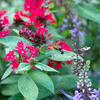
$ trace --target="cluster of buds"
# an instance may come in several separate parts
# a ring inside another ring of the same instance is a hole
[[[18,58],[16,54],[15,56],[15,51],[9,51],[9,52],[4,59],[7,61],[7,60],[11,60],[12,62],[9,64],[13,65],[12,68],[12,69],[16,68],[17,69],[20,63],[24,62],[28,63],[33,64],[32,69],[33,67],[33,71],[35,66],[33,65],[36,63],[36,59],[35,61],[34,58],[37,54],[38,56],[38,53],[39,49],[34,47],[35,46],[32,46],[22,42],[18,42],[16,46],[16,48],[18,52]]]
[[[61,92],[68,98],[71,100],[100,100],[98,97],[100,90],[99,92],[100,88],[100,85],[98,91],[95,89],[93,89],[91,88],[92,84],[89,78],[88,77],[87,72],[90,66],[88,65],[90,65],[90,61],[89,60],[85,63],[87,64],[84,64],[83,69],[80,70],[79,79],[79,81],[77,83],[77,87],[75,91],[75,95],[73,97],[69,95],[65,92],[62,90],[58,90]],[[59,98],[62,100],[64,99]]]
[[[90,80],[89,78],[88,80],[87,72],[90,66],[89,67],[90,62],[89,59],[83,67],[83,69],[81,69],[79,76],[79,81],[77,83],[77,89],[75,91],[76,94],[74,95],[77,95],[77,100],[83,99],[84,100],[99,100],[99,98],[97,96],[99,95],[99,91],[98,91],[95,89],[93,89],[91,88],[92,84]]]
[[[46,35],[48,31],[49,30],[43,27],[39,27],[38,30],[36,31],[36,33],[32,32],[32,31],[27,29],[27,27],[24,28],[22,25],[22,30],[19,30],[19,35],[24,37],[28,39],[34,44],[39,46],[43,44],[46,44],[49,39],[53,38],[52,36],[51,37],[49,37],[51,35],[51,33],[48,34],[48,35]],[[48,37],[49,37],[49,38]]]
[[[75,66],[72,67],[72,73],[76,75],[77,76],[79,76],[80,72],[80,68],[81,69],[83,65],[83,61],[85,61],[83,59],[79,59],[79,56],[83,56],[83,53],[82,52],[90,49],[90,47],[85,46],[85,47],[78,49],[76,47],[75,39],[74,34],[73,36],[74,31],[70,31],[70,34],[71,32],[73,42],[74,50],[76,53],[76,58],[77,58],[74,62]]]

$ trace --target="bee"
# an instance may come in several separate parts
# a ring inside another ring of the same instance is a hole
[[[64,54],[63,50],[58,44],[53,41],[48,41],[49,45],[50,45],[54,48],[53,49],[57,50],[61,52],[61,54]]]

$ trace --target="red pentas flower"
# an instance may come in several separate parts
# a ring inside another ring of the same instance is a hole
[[[9,51],[9,52],[4,59],[7,61],[8,60],[14,61],[13,60],[15,59],[16,55],[14,55],[14,52],[16,51]]]
[[[49,60],[47,65],[51,67],[53,67],[53,66],[57,68],[57,69],[62,68],[62,64],[65,64],[61,61],[56,61],[49,59],[47,60]],[[67,51],[73,52],[72,51],[69,45],[64,41],[56,41],[57,45],[61,46],[61,48]],[[72,61],[73,60],[70,60],[65,62],[70,66],[70,65]],[[48,49],[53,49],[52,46],[48,46],[47,50]]]
[[[48,23],[52,22],[50,23],[55,23],[54,19],[53,18],[53,14],[48,12],[47,13],[47,9],[50,9],[47,7],[45,7],[42,5],[46,3],[42,0],[25,0],[24,7],[24,8],[27,12],[28,10],[30,14],[28,18],[31,20],[28,21],[28,25],[30,22],[31,24],[35,21],[35,24],[34,24],[36,28],[42,25],[42,23],[46,23],[44,24],[49,25],[47,23],[48,19],[50,22]],[[36,23],[36,22],[38,22],[38,26]],[[41,22],[38,21],[39,19],[40,21]],[[24,24],[27,25],[27,23]]]
[[[16,11],[14,15],[14,23],[17,27],[18,25],[23,23],[23,21],[21,17],[21,16],[24,17],[28,18],[28,15],[23,11]]]
[[[12,63],[9,64],[13,65],[12,68],[12,69],[16,68],[17,69],[20,63],[16,61],[18,60],[14,59],[12,62]]]
[[[13,51],[9,51],[9,52],[4,59],[7,61],[7,60],[11,60],[12,62],[9,64],[13,65],[12,68],[12,69],[16,68],[17,69],[20,63],[23,62],[29,63],[33,65],[32,66],[37,62],[37,59],[36,61],[34,57],[37,55],[38,55],[39,48],[35,48],[35,47],[22,42],[23,41],[20,42],[19,40],[18,42],[15,48],[16,48],[19,56],[17,56],[13,53],[15,53],[14,49]],[[32,67],[34,70],[35,66],[34,68]]]
[[[39,20],[36,22],[34,22],[35,28],[37,28],[41,26],[42,24],[42,22],[41,24]]]
[[[28,17],[28,16],[25,12],[21,11],[16,11],[14,15],[15,20],[21,20],[21,16],[24,17]]]
[[[4,10],[0,10],[0,17],[8,12],[9,11]]]
[[[7,11],[2,10],[4,11],[0,10],[0,37],[2,37],[2,38],[9,35],[9,33],[11,33],[10,25],[9,21],[9,17],[5,15]],[[8,29],[3,29],[6,27]]]

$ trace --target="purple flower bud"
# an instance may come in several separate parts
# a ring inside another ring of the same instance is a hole
[[[63,18],[63,22],[65,22],[65,23],[69,21],[65,18]]]
[[[15,74],[14,69],[12,75],[14,75]]]
[[[78,16],[79,15],[75,15],[73,20],[71,21],[76,22],[77,22]]]
[[[78,31],[78,33],[83,39],[85,35],[85,33],[84,32]]]
[[[80,21],[76,23],[78,26],[79,26],[83,23]]]
[[[63,30],[69,26],[66,26],[68,25],[62,24],[60,29]]]
[[[51,57],[53,57],[53,54],[51,54]]]
[[[73,28],[74,33],[73,31],[73,37],[76,37],[76,32],[78,31],[77,28]]]

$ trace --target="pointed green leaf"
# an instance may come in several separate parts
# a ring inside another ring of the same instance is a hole
[[[49,90],[53,93],[54,93],[54,86],[52,81],[48,75],[42,72],[38,71],[34,71],[34,72],[29,73],[29,76],[37,83],[43,86]]]
[[[62,37],[62,36],[58,34],[57,30],[52,26],[47,26],[46,28],[48,29],[48,33],[52,32],[51,33],[53,34],[50,35],[54,37],[50,40],[55,40],[53,41],[58,40],[64,37]]]
[[[16,29],[12,29],[15,33],[19,34],[19,31]]]
[[[10,66],[5,72],[1,79],[2,80],[8,76],[13,70],[12,71],[12,66]]]
[[[20,63],[20,64],[16,70],[15,68],[15,73],[17,73],[30,70],[31,66],[26,63]]]
[[[18,81],[18,86],[19,90],[22,94],[27,100],[36,100],[36,99],[38,95],[38,89],[36,85],[32,79],[30,77],[23,75],[23,77],[22,75]]]
[[[56,61],[66,61],[74,59],[76,59],[76,54],[73,52],[68,51],[64,50],[63,49],[64,54],[61,54],[61,52],[56,50],[47,50],[45,53],[45,55],[51,55],[52,54],[54,56],[48,58]],[[79,56],[79,59],[83,59],[83,58]],[[59,60],[59,58],[60,58],[60,59]]]
[[[75,9],[76,9],[78,14],[81,14],[79,15],[85,18],[89,19],[96,22],[100,24],[100,12],[97,10],[99,9],[97,9],[92,5],[88,3],[82,2],[83,3],[79,3],[75,5]]]
[[[9,84],[16,83],[18,80],[20,76],[16,75],[12,76],[11,76],[7,78],[0,82],[0,84]]]
[[[41,85],[37,84],[39,90],[39,94],[37,100],[42,100],[42,98],[46,97],[52,93],[46,88]]]
[[[42,63],[37,63],[39,64],[34,65],[41,70],[48,71],[59,72],[53,68],[49,67],[49,66]]]
[[[66,61],[74,59],[76,59],[76,54],[74,52],[70,52],[70,51],[63,50],[64,54],[61,54],[61,52],[56,50],[50,50],[52,49],[48,50],[47,50],[43,53],[37,56],[36,55],[36,59],[38,59],[40,61],[44,60],[44,59],[49,57],[49,59],[51,59],[57,61]],[[84,59],[80,56],[78,56],[78,59]],[[50,57],[52,55],[51,54],[54,56]],[[59,60],[59,58],[60,58],[60,59]]]
[[[4,95],[9,96],[14,95],[18,93],[19,93],[18,87],[17,84],[8,84],[6,85],[2,85],[2,88],[1,93]]]
[[[25,22],[29,21],[29,18],[21,16],[21,19]]]
[[[0,43],[1,43],[9,47],[10,48],[15,49],[16,44],[17,46],[18,41],[22,41],[27,44],[31,44],[31,42],[30,42],[24,38],[23,38],[16,36],[6,36],[8,37],[0,38]]]
[[[9,20],[11,25],[12,25],[14,20],[14,16],[15,8],[13,8],[7,12],[7,16],[11,19]]]

